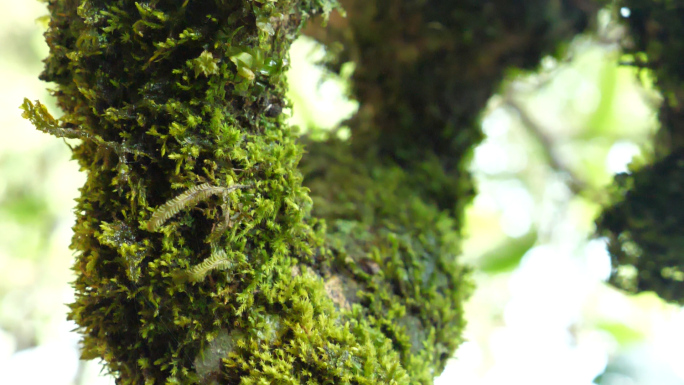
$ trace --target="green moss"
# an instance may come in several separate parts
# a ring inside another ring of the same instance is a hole
[[[283,103],[283,65],[288,47],[306,15],[325,11],[334,5],[329,2],[154,2],[54,1],[49,4],[52,17],[46,37],[51,50],[42,79],[57,83],[56,96],[65,116],[56,121],[40,103],[24,102],[25,113],[41,130],[60,136],[83,139],[73,153],[88,176],[78,201],[73,247],[78,253],[75,267],[77,301],[71,305],[71,315],[84,335],[83,358],[104,358],[120,384],[182,383],[285,382],[407,383],[406,373],[391,352],[391,342],[365,323],[351,323],[335,310],[318,274],[301,274],[293,278],[292,267],[298,260],[307,260],[324,240],[304,220],[311,206],[296,166],[302,151],[279,115],[265,112],[272,102]]]
[[[329,225],[327,231],[332,258],[314,259],[310,264],[315,270],[326,272],[329,290],[338,292],[332,296],[338,308],[352,308],[360,323],[363,319],[390,339],[413,383],[431,384],[433,376],[441,371],[454,350],[462,341],[462,330],[465,325],[463,303],[472,289],[467,269],[460,265],[457,258],[460,253],[460,229],[450,213],[422,200],[414,192],[412,175],[398,166],[388,167],[372,157],[361,158],[350,153],[348,143],[331,140],[327,142],[308,143],[308,153],[301,166],[305,176],[305,184],[311,188],[315,215],[325,219]]]
[[[297,166],[303,151],[273,105],[285,105],[283,72],[288,48],[307,16],[330,11],[333,1],[154,2],[50,1],[51,22],[46,36],[50,49],[42,79],[58,84],[54,93],[65,115],[55,120],[40,103],[24,102],[25,115],[43,132],[83,140],[72,152],[88,176],[77,203],[72,249],[76,250],[76,300],[70,314],[83,334],[83,359],[103,358],[119,384],[267,383],[430,384],[460,341],[463,324],[462,300],[471,291],[463,269],[455,262],[458,239],[452,219],[402,187],[410,179],[402,169],[374,171],[360,164],[359,188],[368,184],[364,199],[348,201],[347,205],[364,203],[367,207],[346,219],[328,217],[322,208],[337,205],[337,198],[321,206],[321,215],[332,220],[331,228],[310,216],[312,204]],[[401,188],[388,196],[372,179]],[[356,164],[347,157],[345,167]]]
[[[119,384],[331,384],[431,384],[462,339],[463,302],[472,290],[467,269],[458,263],[462,209],[474,194],[467,167],[468,154],[481,137],[475,118],[509,66],[530,67],[586,24],[586,14],[564,1],[556,8],[545,3],[513,6],[505,2],[405,2],[385,0],[352,4],[350,16],[355,44],[348,55],[358,59],[353,91],[365,107],[352,123],[353,142],[311,142],[302,166],[307,187],[297,166],[304,151],[279,113],[285,104],[283,71],[287,66],[287,50],[308,16],[327,13],[337,4],[331,0],[156,1],[52,0],[48,4],[52,16],[46,38],[51,50],[41,78],[58,84],[54,94],[65,115],[55,120],[40,103],[24,102],[25,115],[44,133],[83,140],[72,152],[88,176],[78,200],[72,247],[77,251],[75,297],[70,316],[83,332],[83,358],[103,358]]]

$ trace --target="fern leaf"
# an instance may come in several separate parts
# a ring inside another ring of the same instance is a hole
[[[212,270],[222,270],[231,268],[233,264],[226,252],[222,249],[215,249],[210,257],[206,258],[203,262],[190,268],[185,271],[185,276],[187,280],[194,283],[202,281]]]
[[[235,185],[228,187],[223,187],[213,186],[208,183],[195,186],[167,202],[155,211],[148,222],[147,227],[149,231],[154,231],[160,227],[163,223],[182,210],[186,208],[192,207],[202,201],[214,195],[221,194],[226,194],[239,188],[247,188],[247,185]]]
[[[101,137],[84,131],[80,129],[75,129],[63,127],[58,120],[53,117],[48,111],[46,106],[37,101],[33,104],[29,99],[25,98],[21,107],[24,111],[22,117],[29,120],[38,130],[52,135],[59,138],[78,139],[93,142],[98,145],[113,150],[118,154],[129,153],[136,155],[149,157],[151,156],[141,150],[130,148],[123,144],[106,141]]]

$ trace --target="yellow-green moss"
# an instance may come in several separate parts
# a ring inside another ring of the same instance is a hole
[[[88,179],[78,200],[73,248],[77,251],[75,288],[77,298],[70,312],[83,334],[83,358],[103,358],[119,384],[266,383],[410,383],[388,339],[371,325],[336,311],[319,274],[312,271],[297,272],[297,260],[309,260],[323,246],[324,238],[305,221],[312,206],[296,167],[302,152],[291,131],[269,106],[284,103],[284,71],[287,50],[307,15],[326,12],[335,5],[333,1],[151,1],[64,1],[48,2],[52,17],[46,37],[51,50],[42,78],[58,84],[54,93],[65,115],[58,120],[51,117],[42,105],[25,101],[25,113],[42,131],[83,140],[73,151]]]
[[[70,315],[83,333],[83,358],[103,358],[119,384],[431,384],[460,342],[464,324],[463,301],[472,290],[466,269],[458,263],[462,209],[474,194],[467,168],[468,153],[483,136],[475,124],[477,114],[510,65],[529,67],[586,24],[586,14],[564,2],[541,13],[535,5],[512,6],[505,2],[443,1],[433,4],[384,0],[358,3],[363,11],[352,11],[359,70],[354,79],[355,93],[365,107],[352,125],[353,142],[311,142],[302,166],[312,199],[297,167],[303,152],[281,116],[288,48],[309,16],[328,13],[337,4],[332,0],[146,1],[50,0],[51,23],[46,36],[50,49],[42,79],[58,84],[54,92],[65,116],[55,120],[40,103],[24,102],[25,115],[43,132],[83,141],[72,152],[88,176],[78,201],[72,246],[76,251],[76,298]],[[524,40],[502,51],[495,50],[510,37]]]

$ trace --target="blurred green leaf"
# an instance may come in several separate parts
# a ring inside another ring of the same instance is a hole
[[[0,213],[6,215],[10,220],[23,225],[40,223],[45,222],[46,217],[50,214],[45,198],[38,195],[33,191],[24,194],[7,196],[0,206]]]
[[[490,251],[484,254],[479,260],[479,269],[489,274],[497,274],[511,271],[517,267],[525,253],[535,245],[537,240],[537,235],[536,231],[531,231],[526,234],[518,238],[508,238]]]
[[[616,63],[605,61],[599,67],[600,74],[598,84],[601,97],[598,105],[593,114],[591,114],[585,126],[589,129],[584,131],[585,139],[592,139],[598,134],[605,133],[605,129],[612,126],[614,116],[616,113],[614,109],[615,99],[618,83],[618,68]]]
[[[612,322],[604,321],[596,325],[596,329],[604,331],[610,334],[620,346],[624,347],[624,346],[632,344],[636,342],[643,341],[645,337],[644,333],[623,323],[617,322]]]

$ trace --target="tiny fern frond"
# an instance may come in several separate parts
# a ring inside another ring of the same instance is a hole
[[[213,195],[221,194],[226,195],[232,191],[241,188],[248,188],[248,185],[234,185],[227,187],[214,186],[208,183],[205,183],[191,188],[183,193],[165,203],[154,212],[147,224],[148,231],[154,231],[160,227],[163,223],[182,210],[193,206]]]
[[[194,283],[202,281],[212,270],[223,270],[231,268],[233,266],[233,262],[229,257],[225,250],[216,248],[212,251],[212,255],[199,264],[196,265],[186,270],[179,274],[176,274],[176,280],[180,279]]]
[[[37,129],[43,132],[59,137],[74,138],[78,136],[68,131],[65,134],[65,129],[59,126],[59,122],[50,114],[45,106],[36,100],[34,105],[29,99],[25,98],[21,107],[22,111],[23,109],[22,117],[29,120]]]
[[[92,142],[99,146],[113,150],[118,154],[128,153],[136,155],[150,157],[148,154],[140,150],[131,148],[123,144],[114,142],[106,141],[101,137],[78,128],[69,128],[63,127],[59,120],[54,118],[43,104],[38,101],[34,104],[25,97],[21,109],[23,110],[22,117],[28,120],[39,130],[59,138],[78,139]]]

